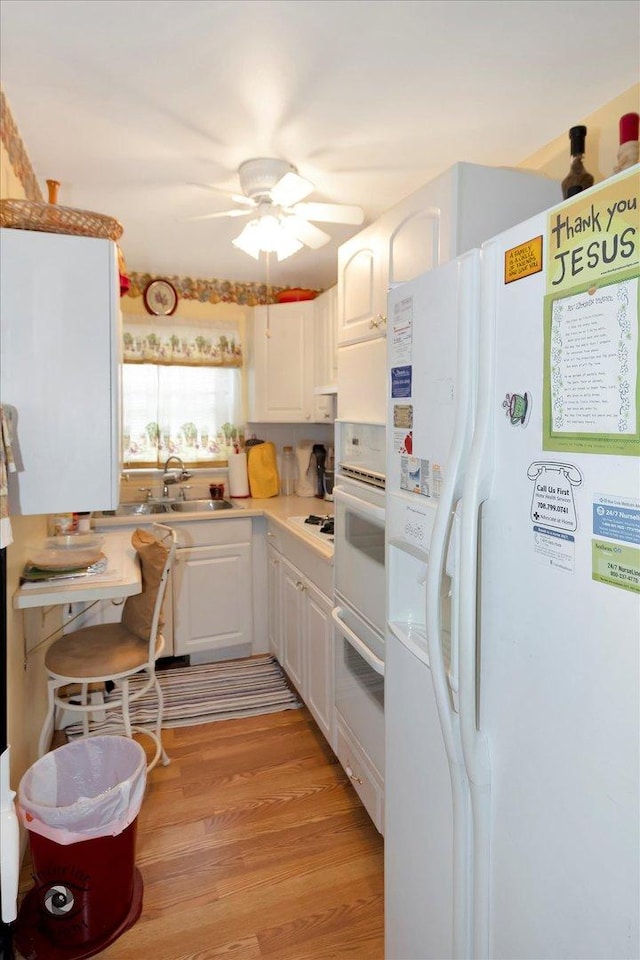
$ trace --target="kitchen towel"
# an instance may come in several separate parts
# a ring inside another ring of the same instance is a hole
[[[249,489],[247,469],[247,456],[246,452],[228,454],[228,472],[229,494],[230,498],[245,498],[250,496]]]
[[[279,475],[278,471],[275,445],[271,442],[265,442],[248,449],[248,474],[250,491],[253,498],[262,499],[277,496],[279,492]]]
[[[12,433],[14,421],[13,408],[0,405],[0,548],[4,548],[10,545],[13,541],[12,529],[9,514],[8,491],[8,474],[16,471],[12,448]]]

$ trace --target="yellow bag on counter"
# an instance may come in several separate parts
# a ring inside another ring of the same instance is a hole
[[[277,496],[279,492],[279,478],[275,445],[270,442],[264,442],[247,448],[247,466],[250,491],[252,498],[261,499]]]

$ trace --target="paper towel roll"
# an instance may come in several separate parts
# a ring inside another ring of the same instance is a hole
[[[247,457],[246,452],[229,454],[228,459],[228,468],[229,496],[232,498],[240,498],[249,497],[249,489],[247,467]]]

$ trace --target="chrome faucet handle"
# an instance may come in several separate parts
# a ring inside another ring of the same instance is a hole
[[[179,493],[178,495],[181,500],[184,501],[187,499],[185,491],[191,489],[191,485],[181,485],[179,489]]]
[[[146,494],[146,499],[147,501],[151,499],[152,493],[152,488],[148,487],[140,487],[139,486],[138,491]]]

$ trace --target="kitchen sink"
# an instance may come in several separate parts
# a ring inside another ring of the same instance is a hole
[[[203,499],[199,500],[174,501],[170,505],[170,510],[178,512],[202,512],[235,509],[234,504],[227,500],[221,499]]]
[[[141,515],[162,514],[169,512],[171,503],[156,503],[144,501],[146,502],[120,504],[115,510],[100,511],[98,515],[120,517]]]

